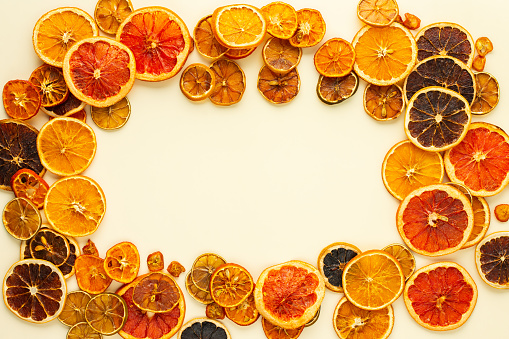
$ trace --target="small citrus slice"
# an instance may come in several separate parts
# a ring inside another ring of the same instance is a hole
[[[364,94],[364,100],[363,100],[365,112],[371,117],[379,121],[386,121],[396,119],[405,109],[405,101],[402,90],[399,86],[395,84],[387,86],[379,86],[371,84],[368,84],[365,89]]]
[[[341,77],[325,77],[321,74],[319,77],[316,90],[318,96],[321,101],[325,103],[330,105],[337,104],[353,96],[356,92],[358,88],[359,82],[358,76],[352,70],[348,75]]]
[[[475,258],[477,270],[480,276],[485,283],[492,287],[500,289],[505,289],[509,288],[509,266],[506,259],[509,254],[509,232],[505,231],[499,231],[489,235],[480,241],[475,250]]]
[[[124,126],[127,122],[130,116],[131,110],[131,106],[126,96],[119,101],[111,106],[105,107],[91,107],[91,115],[92,119],[97,126],[102,129],[109,130],[119,129]]]
[[[62,69],[48,64],[43,64],[34,70],[31,74],[29,80],[38,90],[41,97],[41,107],[49,107],[58,105],[64,102],[68,96],[69,92],[69,89],[66,83]]]
[[[263,47],[262,56],[265,63],[270,70],[276,73],[287,73],[296,67],[300,62],[302,55],[302,49],[299,47],[294,47],[287,40],[273,37],[268,39]]]
[[[67,334],[66,339],[102,339],[103,337],[100,333],[96,332],[88,323],[84,322],[81,322],[76,324],[70,328]]]
[[[216,83],[216,77],[214,72],[207,66],[199,63],[195,63],[188,66],[182,73],[180,80],[180,88],[183,94],[189,99],[193,101],[199,101],[208,98],[214,90]]]
[[[238,305],[232,307],[228,307],[224,308],[226,317],[238,325],[243,326],[251,325],[258,319],[259,315],[255,302],[253,292],[247,298]]]
[[[108,276],[114,280],[123,283],[128,283],[132,281],[137,277],[140,266],[140,257],[136,246],[129,242],[121,242],[111,247],[107,252],[104,261],[104,268]]]
[[[369,250],[358,255],[348,262],[343,272],[343,287],[345,295],[352,304],[360,308],[367,310],[379,310],[384,308],[393,303],[402,293],[405,285],[405,281],[401,266],[395,257],[384,251],[380,250]]]
[[[177,74],[184,65],[191,50],[193,45],[192,38],[183,20],[175,13],[167,8],[154,6],[137,9],[133,12],[123,21],[118,30],[116,36],[116,40],[127,46],[132,52],[136,61],[136,78],[148,81],[159,81],[171,78]]]
[[[303,330],[305,326],[304,325],[294,329],[286,329],[279,326],[273,324],[264,318],[262,318],[262,325],[263,331],[267,339],[295,339],[299,337]]]
[[[86,292],[77,290],[77,291],[69,292],[66,297],[63,309],[58,318],[64,325],[72,327],[78,323],[85,322],[85,310],[87,305],[91,298],[90,294]]]
[[[490,223],[491,218],[490,213],[490,209],[488,204],[486,200],[482,197],[472,196],[472,206],[474,215],[474,219],[472,231],[467,241],[463,246],[463,248],[467,248],[475,245],[479,243],[485,236],[488,230]]]
[[[142,310],[157,313],[161,313],[171,311],[179,302],[182,298],[182,292],[171,275],[161,272],[154,272],[145,276],[134,286],[133,293],[133,301],[136,306]]]
[[[319,10],[308,8],[304,8],[297,11],[297,29],[293,36],[289,40],[292,45],[296,47],[311,47],[317,45],[324,37],[326,30],[326,24]]]
[[[13,199],[7,203],[3,210],[2,217],[3,224],[8,233],[18,240],[27,240],[37,233],[41,225],[42,221],[41,216],[37,207],[27,199],[20,197]]]
[[[317,266],[325,282],[325,286],[332,291],[343,293],[342,279],[343,271],[347,263],[353,258],[362,252],[355,246],[347,243],[339,242],[335,242],[325,247],[320,253],[318,257],[318,264]]]
[[[218,59],[211,64],[210,68],[214,72],[216,80],[216,84],[209,98],[215,105],[228,106],[237,103],[240,101],[244,93],[246,85],[246,80],[244,72],[235,61],[224,59]]]
[[[37,114],[41,105],[41,96],[37,88],[30,82],[26,80],[9,80],[4,86],[2,96],[3,104],[6,112],[11,118],[25,120],[32,118]]]
[[[99,257],[99,252],[94,242],[90,239],[89,238],[87,242],[83,247],[82,252],[83,254],[92,255]]]
[[[123,298],[113,293],[102,293],[91,298],[89,302],[87,303],[85,311],[85,318],[88,324],[96,331],[104,335],[112,335],[119,332],[124,325],[127,319],[127,311],[128,313],[127,305]]]
[[[503,190],[509,182],[509,136],[500,128],[492,124],[481,122],[477,122],[471,124],[463,141],[446,153],[444,157],[445,167],[447,174],[451,181],[461,184],[467,187],[474,196],[492,196]]]
[[[237,264],[227,263],[218,267],[213,273],[210,278],[210,292],[213,299],[216,303],[222,307],[232,307],[237,306],[243,302],[250,295],[254,288],[254,282],[250,273],[243,267]]]
[[[286,262],[266,268],[260,275],[254,290],[254,294],[256,306],[261,316],[273,324],[288,329],[295,329],[304,325],[312,319],[318,310],[325,295],[325,283],[319,271],[313,266],[307,263],[296,260]]]
[[[205,318],[193,318],[183,325],[180,329],[177,335],[177,339],[206,339],[210,338],[217,339],[231,339],[231,335],[225,326],[220,322],[216,320]]]
[[[187,274],[185,283],[186,289],[189,294],[194,299],[199,302],[203,304],[207,305],[213,302],[214,302],[211,295],[209,290],[205,290],[200,288],[193,282],[192,277],[192,271]]]
[[[475,74],[476,96],[471,106],[472,114],[481,115],[486,114],[492,111],[498,103],[500,94],[499,84],[495,77],[488,73],[484,72],[480,72]]]
[[[112,280],[106,273],[104,269],[104,261],[102,258],[92,255],[81,255],[75,260],[76,279],[80,289],[91,294],[99,294],[104,292],[108,288],[112,281]]]
[[[357,9],[357,14],[358,18],[366,24],[373,26],[387,26],[394,22],[398,16],[399,12],[399,8],[395,0],[360,0]]]
[[[475,49],[480,56],[484,57],[493,50],[493,45],[490,39],[486,37],[479,37],[475,42]]]
[[[212,59],[216,59],[224,55],[228,48],[222,45],[216,38],[213,31],[212,26],[212,15],[209,15],[199,20],[193,31],[194,42],[196,45],[197,51],[203,56]]]
[[[132,13],[133,9],[132,4],[130,0],[99,0],[96,5],[94,12],[95,21],[100,29],[104,32],[108,34],[116,34],[121,23]]]
[[[296,31],[298,26],[296,10],[289,4],[279,1],[274,1],[262,7],[261,10],[265,18],[267,26],[267,32],[274,37],[282,39],[290,39]]]
[[[347,75],[352,71],[355,60],[355,51],[351,43],[341,38],[331,38],[321,45],[315,53],[314,56],[314,64],[317,71],[322,75],[329,77],[341,77]]]
[[[295,68],[287,73],[283,74],[276,73],[269,69],[268,65],[263,65],[258,75],[258,80],[257,87],[262,96],[270,102],[276,104],[282,104],[287,103],[293,100],[299,92],[300,88],[300,76]]]
[[[42,16],[37,22],[34,28],[32,40],[35,51],[40,58],[46,63],[57,67],[61,67],[66,53],[75,43],[83,39],[92,37],[98,35],[98,29],[92,17],[87,13],[79,8],[71,7],[61,7],[52,10]]]
[[[86,105],[86,103],[78,99],[70,92],[67,97],[64,101],[57,105],[49,107],[41,107],[42,111],[51,117],[63,117],[68,116],[72,117],[76,113],[82,111]]]
[[[413,319],[419,324],[427,329],[439,331],[450,330],[457,328],[467,321],[475,306],[478,294],[476,285],[474,281],[466,270],[458,264],[451,262],[439,262],[422,267],[416,271],[407,282],[404,293],[404,299],[406,307]]]
[[[59,269],[54,265],[48,261],[37,259],[25,259],[17,262],[10,267],[5,276],[3,283],[3,294],[4,302],[8,309],[20,318],[27,321],[35,323],[44,323],[57,318],[63,309],[67,289],[65,280]]]
[[[406,281],[412,275],[415,270],[416,266],[416,262],[414,257],[411,251],[406,247],[402,245],[398,244],[392,244],[383,248],[382,250],[392,255],[400,264]]]
[[[340,339],[354,339],[359,338],[382,339],[388,338],[392,331],[394,323],[394,314],[393,307],[390,305],[378,310],[368,310],[362,309],[354,305],[346,297],[342,297],[339,301],[335,308],[333,316],[333,326],[336,333]]]
[[[57,266],[59,266],[65,263],[70,254],[70,249],[68,240],[62,235],[52,230],[52,229],[45,228],[38,231],[29,242],[30,253],[32,258],[45,260],[50,262]]]
[[[387,153],[382,164],[382,178],[385,186],[389,193],[399,200],[403,200],[411,191],[424,186],[432,184],[441,183],[445,174],[443,159],[439,152],[429,152],[417,147],[410,140],[403,140],[394,145]]]

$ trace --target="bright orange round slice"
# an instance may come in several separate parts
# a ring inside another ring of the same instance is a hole
[[[3,224],[8,233],[18,240],[27,240],[36,234],[40,227],[42,222],[41,216],[37,207],[27,199],[21,197],[17,197],[8,202],[5,206],[2,215]]]
[[[100,29],[104,32],[108,34],[116,34],[121,23],[131,14],[133,10],[133,6],[130,0],[99,0],[96,5],[94,12],[94,17],[97,24]]]
[[[490,225],[491,218],[489,205],[486,200],[482,197],[472,196],[472,206],[474,215],[474,219],[472,231],[467,241],[463,246],[463,248],[467,248],[475,245],[479,243],[485,236],[487,232]]]
[[[315,53],[314,56],[314,64],[317,71],[322,75],[329,77],[341,77],[347,75],[352,71],[355,60],[355,51],[351,43],[341,38],[331,38],[321,45]]]
[[[222,45],[216,38],[213,31],[212,26],[212,15],[209,15],[199,20],[193,31],[194,43],[196,44],[196,48],[199,53],[205,57],[212,59],[216,59],[224,55],[228,48]]]
[[[129,283],[137,277],[140,266],[140,257],[136,246],[129,242],[122,242],[112,246],[107,252],[104,261],[104,269],[109,277],[121,283]]]
[[[476,94],[475,98],[471,106],[472,114],[481,115],[487,114],[492,111],[499,102],[500,92],[499,86],[498,82],[494,76],[486,72],[480,72],[475,74]]]
[[[104,269],[104,260],[101,258],[94,255],[81,255],[75,260],[76,280],[80,289],[91,294],[99,294],[104,292],[108,288],[112,281],[112,280],[106,273]]]
[[[7,114],[14,119],[26,120],[35,116],[38,112],[41,105],[41,96],[37,88],[30,82],[26,80],[9,80],[4,86],[2,94],[3,105]]]
[[[246,80],[244,72],[240,66],[235,61],[224,59],[218,59],[211,64],[210,68],[214,72],[216,79],[216,84],[209,98],[214,104],[222,106],[228,106],[239,102],[244,94],[246,85]]]
[[[378,121],[386,121],[398,118],[405,109],[405,101],[402,90],[399,86],[395,84],[387,86],[381,86],[370,84],[365,87],[363,103],[365,112],[371,117]]]
[[[395,0],[360,0],[357,7],[357,14],[358,18],[366,24],[373,26],[388,26],[397,19],[399,12],[399,8]]]
[[[215,270],[210,279],[210,292],[213,299],[216,303],[222,307],[232,307],[237,306],[249,297],[254,288],[254,282],[250,273],[243,267],[237,264],[227,263],[220,266]]]
[[[199,63],[195,63],[188,66],[182,73],[180,80],[180,89],[185,96],[192,101],[198,101],[203,100],[209,97],[214,89],[216,82],[215,73],[207,66]]]
[[[489,235],[480,241],[475,250],[475,260],[478,273],[484,282],[490,286],[499,289],[509,289],[509,276],[507,273],[509,270],[509,265],[506,259],[509,254],[509,232],[505,231],[499,231]]]
[[[65,81],[65,78],[61,68],[49,65],[50,64],[43,64],[34,70],[31,74],[29,80],[38,90],[41,96],[41,107],[50,107],[58,105],[64,102],[67,98],[69,94],[69,89]]]
[[[133,293],[133,301],[136,306],[142,310],[155,313],[169,312],[179,303],[182,298],[182,292],[171,275],[163,272],[154,272],[145,276],[134,286]]]
[[[267,32],[274,37],[282,39],[290,39],[296,31],[298,26],[297,18],[297,14],[294,8],[290,4],[279,1],[274,1],[262,7],[261,10],[265,18],[267,25]]]
[[[96,331],[104,335],[112,335],[120,331],[124,325],[127,319],[128,313],[127,305],[124,299],[115,293],[102,293],[91,298],[91,299],[87,304],[85,311],[85,318],[88,324]]]
[[[293,46],[302,48],[316,46],[323,38],[326,31],[326,24],[319,10],[308,8],[304,8],[297,11],[297,30],[289,40]]]

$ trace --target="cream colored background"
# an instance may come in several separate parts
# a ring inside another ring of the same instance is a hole
[[[401,241],[395,226],[395,214],[399,203],[384,188],[379,171],[385,154],[393,144],[405,138],[402,117],[390,123],[376,122],[363,112],[362,99],[365,83],[361,82],[357,95],[342,104],[327,107],[314,93],[318,75],[313,66],[313,55],[317,47],[305,49],[298,70],[301,76],[301,91],[294,101],[284,106],[276,106],[267,102],[256,90],[257,73],[262,65],[260,49],[239,63],[246,73],[247,87],[242,102],[230,107],[217,107],[208,101],[201,103],[190,102],[179,92],[178,77],[159,83],[136,82],[128,97],[132,104],[132,115],[125,128],[111,132],[102,131],[87,117],[97,136],[98,148],[94,164],[83,174],[94,178],[103,188],[107,198],[107,213],[99,229],[91,237],[103,256],[109,247],[121,241],[131,241],[137,245],[142,259],[141,273],[146,272],[145,257],[154,251],[161,250],[167,263],[178,259],[188,270],[197,255],[211,251],[246,267],[256,279],[265,267],[292,259],[299,259],[315,264],[320,250],[331,242],[342,241],[354,244],[364,251]],[[468,29],[474,38],[488,35],[496,48],[487,58],[486,70],[496,76],[504,93],[509,80],[507,61],[509,53],[506,31],[508,5],[505,1],[439,0],[418,1],[399,0],[400,11],[416,14],[424,25],[440,21],[456,22]],[[478,285],[479,297],[476,308],[467,323],[459,329],[446,333],[436,333],[422,328],[410,317],[401,298],[394,304],[395,324],[391,338],[487,338],[507,336],[509,292],[495,290],[482,282],[475,268],[474,249],[470,248],[443,258],[433,259],[417,256],[417,267],[440,260],[455,260],[468,270]],[[0,13],[0,85],[15,78],[26,79],[41,62],[33,51],[31,39],[33,26],[43,13],[60,6],[77,6],[93,15],[95,0],[2,1]],[[362,24],[356,17],[357,1],[288,0],[296,9],[311,7],[321,11],[327,25],[326,39],[339,36],[350,41]],[[57,321],[43,325],[28,324],[0,305],[1,338],[64,338],[68,329]],[[192,1],[132,0],[135,8],[153,5],[166,6],[179,14],[191,31],[200,18],[209,14],[217,7],[229,3],[223,0]],[[303,339],[336,337],[331,324],[333,309],[342,295],[327,291],[318,322],[301,333]],[[10,265],[19,259],[19,242],[0,230],[0,272],[6,272]],[[509,130],[508,99],[503,95],[497,108],[488,116],[472,119],[489,121]],[[260,323],[244,328],[224,319],[234,339],[264,338]],[[187,304],[186,320],[203,315],[205,308],[184,292]],[[491,207],[509,201],[509,191],[505,190],[496,197],[488,199]],[[493,220],[489,232],[509,229],[509,225]],[[194,51],[186,62],[211,63]],[[32,122],[39,129],[47,119],[42,111]],[[0,192],[0,207],[14,196],[9,192]],[[251,4],[261,7],[270,1],[250,0]],[[69,290],[77,289],[77,285],[73,276],[68,283]],[[51,184],[56,179],[49,172],[44,178]],[[177,281],[184,289],[184,274]],[[1,109],[0,118],[7,118],[5,112]],[[81,246],[87,241],[79,238]]]

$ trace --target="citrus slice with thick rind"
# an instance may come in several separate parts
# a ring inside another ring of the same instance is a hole
[[[354,305],[346,297],[342,297],[339,301],[334,310],[333,317],[333,326],[336,333],[340,339],[354,339],[358,338],[385,339],[391,334],[394,324],[394,312],[391,304],[379,310],[368,310],[362,309]]]
[[[380,121],[386,121],[396,119],[405,109],[405,101],[402,90],[399,86],[395,84],[387,86],[381,86],[369,84],[365,88],[363,102],[365,112],[374,119]]]
[[[263,47],[262,56],[265,63],[270,70],[276,73],[285,73],[289,72],[299,64],[302,56],[302,49],[299,47],[294,47],[287,40],[273,37],[268,39]]]
[[[25,120],[32,118],[37,114],[41,105],[41,96],[38,90],[30,81],[24,80],[10,80],[4,85],[2,93],[2,98],[5,111],[11,118]]]
[[[65,263],[70,254],[70,247],[67,238],[51,229],[47,228],[43,228],[36,233],[30,241],[29,244],[31,258],[46,260],[57,266],[59,266]]]
[[[112,281],[112,280],[106,273],[104,269],[104,259],[94,255],[81,255],[75,260],[76,280],[80,289],[91,294],[99,294],[104,292],[108,288]]]
[[[130,242],[121,242],[111,247],[107,252],[104,261],[104,268],[108,276],[112,279],[122,283],[129,283],[137,277],[140,266],[140,256],[137,247]]]
[[[312,319],[318,310],[324,297],[325,291],[325,283],[319,271],[313,266],[305,262],[295,260],[286,262],[266,268],[260,275],[254,290],[254,294],[256,306],[261,316],[273,324],[288,329],[294,329],[304,325]]]
[[[85,310],[87,305],[91,298],[89,293],[82,291],[78,290],[76,291],[70,292],[67,294],[63,309],[58,318],[64,325],[72,327],[78,323],[86,322],[85,315]]]
[[[304,329],[305,325],[299,327],[294,329],[289,329],[283,328],[277,325],[273,324],[266,319],[262,317],[262,325],[263,331],[267,339],[295,339],[299,337]]]
[[[133,301],[136,306],[142,310],[155,313],[161,313],[170,311],[179,303],[182,298],[182,294],[180,289],[172,276],[166,273],[160,272],[154,272],[145,276],[134,286],[133,293]]]
[[[133,11],[133,6],[130,0],[99,0],[96,5],[94,12],[94,18],[100,30],[108,34],[116,34],[121,24]]]
[[[467,187],[474,196],[492,196],[500,192],[506,187],[509,182],[509,136],[500,128],[492,124],[484,122],[476,122],[471,124],[463,141],[445,153],[444,160],[446,172],[451,181],[461,184]]]
[[[224,59],[218,59],[211,64],[210,67],[215,74],[216,82],[215,86],[209,98],[214,104],[222,106],[228,106],[239,102],[241,99],[244,93],[246,85],[246,78],[243,70],[235,61]]]
[[[316,90],[318,96],[321,101],[329,105],[337,104],[353,96],[356,92],[358,88],[359,82],[358,76],[352,70],[348,75],[341,77],[325,77],[322,75],[319,77]]]
[[[231,335],[225,325],[220,322],[216,320],[205,318],[193,318],[183,325],[180,329],[177,335],[177,339],[206,339],[210,338],[219,339],[231,339]]]
[[[289,40],[293,46],[302,48],[316,46],[323,38],[326,31],[326,24],[319,10],[308,8],[304,8],[297,11],[297,29],[293,36]]]
[[[224,55],[228,49],[228,48],[222,45],[216,38],[213,31],[212,26],[212,15],[209,15],[199,20],[193,31],[194,42],[196,46],[197,51],[203,56],[212,59],[216,59]]]
[[[226,317],[238,325],[243,326],[251,325],[258,319],[259,315],[255,302],[253,292],[248,297],[237,306],[229,307],[224,308],[225,313]]]
[[[393,303],[401,294],[405,285],[405,280],[401,266],[395,257],[384,251],[380,250],[369,250],[358,255],[351,259],[344,268],[342,282],[345,295],[352,304],[360,308],[367,310],[377,310],[382,309]]]
[[[345,76],[352,71],[355,60],[355,51],[351,43],[341,38],[331,38],[321,45],[314,54],[314,61],[315,69],[322,75],[329,77],[340,77]]]
[[[400,263],[405,279],[406,280],[412,275],[415,270],[416,266],[416,261],[411,251],[406,247],[400,244],[392,244],[383,248],[382,250],[390,254]]]
[[[4,302],[8,309],[20,318],[27,321],[35,323],[44,323],[57,318],[63,309],[65,299],[67,291],[66,282],[60,270],[54,265],[48,261],[37,259],[25,259],[17,262],[10,267],[5,276],[3,283],[3,294]]]
[[[112,335],[119,332],[124,325],[127,319],[127,311],[128,313],[127,305],[124,299],[115,293],[102,293],[91,298],[87,304],[85,310],[85,318],[87,323],[96,331],[104,335]]]
[[[34,204],[27,199],[21,197],[17,197],[9,201],[5,206],[2,215],[3,224],[8,233],[18,240],[27,240],[34,236],[38,231],[42,223],[42,219],[38,209]]]
[[[490,225],[491,218],[489,205],[486,200],[482,197],[472,196],[472,205],[474,217],[474,221],[472,231],[467,241],[462,248],[467,248],[475,245],[479,243],[485,236],[487,232]]]
[[[385,186],[389,193],[399,200],[403,200],[410,192],[416,189],[427,185],[441,183],[445,174],[443,159],[439,152],[430,152],[422,149],[416,146],[409,140],[403,140],[394,145],[387,153],[382,164],[382,178]]]
[[[439,331],[451,330],[460,327],[470,316],[475,306],[478,294],[476,285],[474,281],[466,270],[458,264],[451,262],[439,262],[422,267],[416,271],[407,282],[404,291],[404,299],[406,307],[412,318],[419,324],[427,329]]]
[[[509,255],[509,232],[505,231],[499,231],[491,234],[482,239],[477,246],[475,252],[475,260],[478,273],[484,282],[490,286],[499,289],[509,289],[509,263],[506,259]]]
[[[317,266],[323,278],[324,278],[325,286],[332,291],[343,293],[342,279],[343,271],[347,263],[353,258],[362,252],[356,246],[342,242],[335,242],[323,248],[318,257]]]
[[[86,103],[78,99],[70,92],[67,97],[64,101],[57,105],[49,107],[42,107],[41,105],[41,110],[45,113],[51,117],[67,117],[65,116],[73,117],[73,115],[81,111],[86,107]]]
[[[101,339],[103,338],[102,334],[99,333],[94,330],[88,323],[84,322],[80,322],[71,327],[67,333],[66,339]]]
[[[288,72],[283,74],[273,72],[266,64],[260,70],[258,76],[257,87],[259,91],[265,99],[274,104],[284,104],[293,100],[299,92],[300,88],[300,78],[299,74],[295,68]]]
[[[294,8],[290,4],[279,1],[275,1],[261,7],[261,11],[264,15],[267,27],[267,32],[274,37],[282,39],[290,39],[296,31],[298,26],[297,18],[297,14]]]
[[[476,95],[471,107],[472,114],[479,115],[483,115],[488,113],[492,111],[499,102],[500,92],[499,86],[498,82],[494,76],[486,72],[475,73]]]
[[[237,264],[227,263],[218,267],[213,273],[210,278],[210,287],[209,289],[212,297],[215,302],[222,307],[232,307],[237,306],[247,299],[254,289],[254,282],[250,273],[243,267]]]
[[[62,67],[64,58],[68,50],[78,41],[98,35],[98,29],[92,17],[84,11],[78,8],[72,7],[61,7],[52,10],[42,16],[37,22],[34,28],[32,39],[35,51],[40,58],[46,63],[58,67]]]
[[[216,80],[215,73],[207,66],[199,63],[195,63],[188,66],[182,73],[180,80],[180,89],[185,96],[192,101],[199,101],[208,98],[212,93],[216,84]]]
[[[109,130],[119,129],[124,126],[127,122],[130,116],[131,110],[131,106],[126,96],[119,101],[111,106],[105,107],[91,107],[91,117],[95,124],[102,129]]]
[[[357,7],[357,14],[358,18],[366,24],[372,26],[376,26],[380,27],[389,25],[393,22],[398,18],[399,10],[398,3],[394,0],[360,0]]]

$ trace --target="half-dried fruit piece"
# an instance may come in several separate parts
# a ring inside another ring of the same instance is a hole
[[[478,72],[482,72],[484,70],[486,62],[486,57],[483,57],[479,55],[477,55],[474,59],[472,63],[472,69]]]
[[[319,10],[308,8],[304,8],[296,11],[298,27],[296,31],[292,37],[289,40],[292,45],[296,47],[311,47],[317,45],[324,37],[326,30],[326,24]]]
[[[371,84],[367,84],[364,93],[364,98],[363,103],[365,112],[371,117],[379,121],[385,121],[395,119],[405,110],[405,101],[402,90],[399,86],[395,84],[387,86],[379,86]]]
[[[67,238],[51,229],[47,228],[43,228],[37,232],[29,242],[30,254],[32,258],[45,260],[50,262],[57,266],[59,266],[65,263],[70,254],[70,247]]]
[[[331,105],[336,104],[342,102],[347,99],[354,95],[358,89],[359,81],[358,77],[355,72],[351,72],[347,75],[342,77],[325,77],[322,75],[319,77],[316,90],[318,96],[321,101],[327,104]]]
[[[216,84],[216,77],[214,72],[207,66],[199,63],[195,63],[188,66],[182,73],[180,80],[180,88],[183,94],[189,99],[193,101],[199,101],[208,98],[212,93]]]
[[[30,81],[24,80],[10,80],[3,86],[2,98],[5,111],[11,118],[25,120],[32,118],[37,114],[41,105],[41,96],[38,90]]]
[[[399,8],[395,0],[360,0],[360,1],[357,7],[357,14],[358,18],[366,24],[373,26],[387,26],[394,22],[398,16],[399,12]]]
[[[415,270],[416,264],[415,258],[410,250],[406,247],[400,244],[392,244],[383,248],[382,250],[390,254],[400,263],[405,279],[406,280],[412,275]]]
[[[259,313],[256,307],[253,293],[251,293],[246,299],[237,306],[229,307],[225,308],[225,314],[227,318],[231,320],[235,323],[241,326],[245,326],[253,324],[259,317]]]
[[[150,272],[155,272],[160,271],[164,269],[164,258],[163,254],[159,251],[152,253],[147,257],[147,265]]]
[[[415,15],[409,13],[405,13],[405,19],[403,22],[399,22],[401,23],[407,28],[410,30],[415,30],[419,28],[421,23],[421,20]]]
[[[133,293],[133,301],[136,306],[142,310],[155,313],[161,313],[171,311],[179,302],[182,298],[182,293],[172,276],[163,272],[154,272],[145,276],[134,286]]]
[[[287,73],[281,74],[276,73],[269,69],[268,65],[263,65],[258,75],[258,80],[257,87],[262,96],[270,102],[276,104],[282,104],[287,103],[294,99],[300,90],[300,77],[296,68],[293,69]]]
[[[495,232],[482,239],[476,247],[475,258],[477,270],[483,281],[492,287],[500,289],[505,289],[509,288],[509,264],[506,259],[509,255],[509,232],[505,231],[498,232]]]
[[[267,32],[274,37],[282,39],[290,39],[296,31],[298,26],[297,18],[297,14],[294,8],[290,4],[279,1],[274,1],[262,7],[261,10],[265,18],[267,27]]]
[[[225,313],[225,308],[214,302],[211,303],[206,305],[206,307],[205,314],[207,318],[213,319],[217,319],[221,320],[225,318],[226,314]]]
[[[85,322],[85,310],[87,305],[91,298],[90,294],[84,291],[76,290],[78,291],[69,292],[66,297],[63,309],[58,318],[64,325],[72,327],[78,323]]]
[[[70,328],[67,334],[66,339],[102,339],[103,337],[100,333],[96,332],[87,322],[81,322],[76,324]]]
[[[100,29],[104,32],[108,34],[116,34],[121,23],[131,14],[133,10],[133,6],[130,0],[99,0],[96,5],[94,12],[94,17],[97,24]]]
[[[111,247],[107,252],[104,261],[104,268],[108,276],[114,280],[123,283],[129,283],[137,277],[140,266],[140,258],[138,250],[136,246],[130,242],[121,242]]]
[[[99,294],[104,292],[108,288],[112,281],[112,280],[106,273],[104,269],[104,261],[102,258],[92,255],[81,255],[75,260],[76,279],[80,289],[91,294]]]
[[[124,126],[127,122],[130,116],[131,112],[131,106],[126,96],[119,101],[111,106],[103,107],[91,107],[91,115],[92,119],[97,126],[103,129],[107,130],[111,130],[118,129]]]
[[[472,204],[474,219],[472,231],[467,241],[463,246],[463,248],[467,248],[477,244],[484,238],[488,230],[490,223],[491,218],[490,213],[490,209],[488,204],[486,200],[482,197],[472,196]]]
[[[481,115],[486,114],[492,111],[499,102],[500,93],[499,86],[498,82],[495,77],[488,73],[484,72],[475,73],[476,95],[471,107],[472,114]]]
[[[225,326],[220,322],[216,320],[205,318],[194,318],[189,321],[182,326],[178,333],[177,338],[180,339],[206,339],[210,338],[217,339],[230,339],[231,337],[229,332]]]
[[[35,234],[36,234],[40,227],[42,222],[41,216],[37,207],[27,199],[20,197],[13,199],[6,204],[3,211],[2,218],[3,224],[8,233],[18,240],[28,240]]]
[[[305,325],[299,327],[294,329],[286,329],[279,326],[273,324],[264,318],[261,319],[262,326],[265,336],[269,339],[294,339],[298,338],[304,329]]]
[[[212,15],[209,15],[199,20],[193,31],[194,42],[197,50],[201,55],[211,59],[215,59],[220,57],[224,55],[228,48],[222,45],[216,38],[213,31],[212,26]]]
[[[179,277],[181,273],[185,272],[185,267],[177,261],[171,261],[167,268],[167,272],[174,277],[177,278]]]
[[[210,292],[213,299],[217,304],[223,307],[232,307],[237,306],[243,302],[250,295],[254,288],[254,282],[250,273],[243,267],[237,264],[227,263],[218,267],[213,273],[210,278]]]
[[[296,67],[300,62],[302,54],[302,49],[299,47],[294,47],[286,40],[273,37],[273,38],[268,39],[263,48],[262,53],[263,60],[270,70],[276,73],[287,73]]]
[[[51,117],[64,117],[66,116],[73,117],[73,115],[79,112],[84,110],[86,103],[78,99],[70,92],[67,97],[64,101],[57,105],[49,107],[41,107],[42,111]]]
[[[127,319],[127,311],[128,313],[127,305],[123,298],[116,294],[112,293],[101,293],[101,294],[94,296],[88,303],[85,310],[85,318],[88,324],[96,331],[104,335],[112,335],[119,332],[124,325]]]
[[[83,254],[89,255],[93,255],[99,257],[99,252],[94,242],[90,239],[88,239],[86,244],[83,247],[83,251],[82,249]]]
[[[241,99],[244,93],[246,85],[246,80],[244,72],[235,61],[224,59],[220,59],[213,62],[210,67],[214,73],[216,78],[216,83],[212,93],[210,94],[209,99],[216,105],[226,106],[238,103]]]
[[[351,43],[341,38],[331,38],[321,45],[315,53],[314,56],[314,64],[317,71],[322,75],[329,77],[340,77],[345,76],[352,71],[355,60],[355,51]]]
[[[318,257],[318,264],[317,266],[325,282],[326,287],[333,291],[343,293],[342,279],[343,271],[347,263],[353,258],[362,252],[355,246],[347,243],[339,242],[335,242],[325,247],[320,253]]]
[[[69,93],[69,89],[66,83],[62,69],[48,64],[43,64],[34,70],[31,74],[29,80],[38,90],[41,97],[41,107],[49,107],[59,105],[65,101]]]
[[[427,329],[439,331],[451,330],[459,327],[468,319],[474,308],[477,300],[477,286],[469,274],[464,268],[457,264],[452,262],[438,262],[421,268],[414,273],[406,283],[404,294],[404,298],[405,304],[412,318],[419,324]]]
[[[501,222],[507,222],[509,219],[509,204],[500,204],[496,206],[494,210],[494,214],[497,220]]]
[[[479,37],[475,42],[475,49],[480,56],[484,57],[493,50],[493,45],[490,39],[486,37]]]

